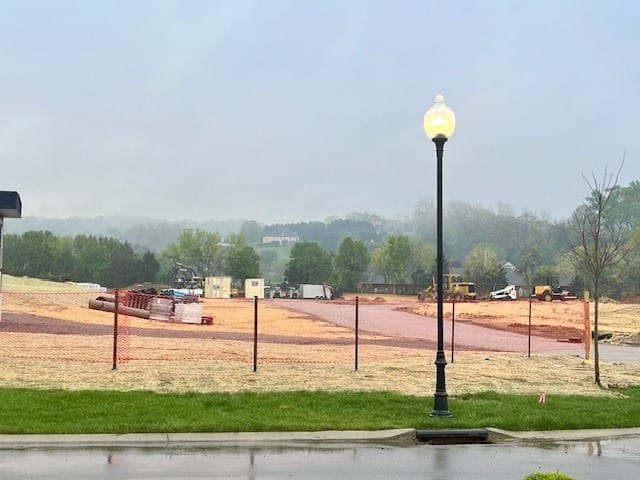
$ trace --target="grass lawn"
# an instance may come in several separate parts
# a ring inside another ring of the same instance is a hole
[[[209,394],[198,393],[166,394],[139,391],[135,392],[0,389],[0,433],[7,434],[188,432],[293,431],[348,430],[372,430],[398,428],[470,428],[493,427],[516,431],[630,427],[640,427],[640,386],[620,390],[617,397],[556,396],[540,405],[535,397],[492,393],[470,394],[449,399],[449,408],[454,416],[449,419],[428,417],[433,405],[433,399],[407,396],[387,392],[347,393],[312,392]]]
[[[57,282],[25,277],[19,277],[3,274],[2,279],[2,287],[5,292],[28,293],[38,292],[45,293],[62,293],[66,292],[73,293],[90,291],[73,283]]]

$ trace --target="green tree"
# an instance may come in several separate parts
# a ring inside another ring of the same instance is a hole
[[[354,240],[350,237],[346,237],[340,244],[336,258],[336,273],[338,277],[339,284],[342,290],[349,292],[356,292],[359,282],[367,270],[370,262],[370,256],[364,243],[360,240]]]
[[[432,242],[436,242],[436,207],[432,199],[420,199],[417,204],[413,213],[413,224],[414,230],[417,236],[428,239]]]
[[[623,293],[632,292],[636,292],[640,291],[640,256],[635,255],[631,255],[624,259],[623,269],[624,267],[623,276],[624,280],[625,278],[626,288]]]
[[[110,287],[122,287],[144,278],[143,262],[128,243],[122,243],[115,238],[80,235],[73,237],[57,237],[47,231],[29,231],[20,236],[7,236],[9,259],[6,272],[16,275],[55,280],[69,280],[98,283]],[[156,265],[154,272],[158,270]],[[153,258],[153,254],[148,254]]]
[[[164,264],[165,273],[171,272],[176,262],[193,268],[198,275],[203,277],[216,275],[222,272],[224,260],[224,254],[219,234],[216,232],[209,232],[198,229],[184,229],[175,243],[170,244],[162,253],[161,257]]]
[[[24,260],[25,255],[22,246],[23,248],[22,236],[15,234],[5,234],[3,240],[3,271],[4,273],[16,276],[25,276],[24,269]]]
[[[412,248],[413,252],[410,267],[410,272],[413,283],[421,286],[430,285],[436,273],[436,263],[437,257],[436,246],[427,242],[426,238],[422,237],[417,237],[412,240]]]
[[[135,254],[129,244],[125,242],[124,244],[113,238],[101,238],[97,240],[103,247],[106,252],[109,261],[104,270],[100,283],[106,286],[120,288],[128,286],[136,282],[138,278],[139,272],[138,268],[140,260]]]
[[[557,261],[555,266],[555,270],[558,274],[558,285],[578,287],[583,288],[584,286],[578,279],[580,273],[576,268],[574,264],[571,260],[571,256],[567,251],[557,257]],[[577,290],[578,293],[581,290]]]
[[[71,279],[75,263],[75,259],[73,253],[73,237],[59,237],[58,240],[56,250],[56,263],[54,269],[55,275],[53,279],[55,280],[66,281]]]
[[[389,257],[388,251],[389,247],[387,242],[374,250],[371,255],[371,264],[373,273],[381,276],[383,280],[383,283],[387,284],[390,283],[390,263],[388,259]]]
[[[540,254],[538,244],[530,240],[526,240],[523,244],[520,256],[519,268],[523,275],[528,285],[532,285],[533,284],[536,268],[540,263]]]
[[[260,271],[266,280],[267,278],[274,285],[281,283],[283,278],[286,260],[279,261],[279,253],[274,249],[270,248],[261,251],[259,255],[260,257]]]
[[[153,282],[155,281],[160,269],[160,265],[154,253],[149,251],[145,251],[140,260],[139,267],[139,276],[138,281],[143,282]]]
[[[333,267],[331,254],[315,242],[302,241],[295,244],[291,250],[290,259],[285,268],[285,278],[289,284],[307,284],[305,283],[318,284],[331,283],[333,276]]]
[[[411,263],[413,251],[409,237],[401,234],[396,234],[389,237],[387,242],[388,246],[387,252],[389,264],[389,276],[392,283],[401,284],[405,283],[409,276],[409,267]]]
[[[546,265],[539,265],[536,269],[535,274],[533,278],[533,285],[541,285],[552,284],[557,283],[559,278],[558,271],[555,265],[544,264]]]
[[[413,249],[409,237],[402,234],[395,234],[390,236],[384,244],[373,252],[372,263],[376,272],[383,276],[385,283],[403,284],[408,280],[413,257]]]
[[[476,284],[477,289],[481,291],[487,291],[492,289],[494,285],[505,285],[507,280],[505,272],[494,247],[487,245],[477,245],[466,256],[463,266],[466,277],[473,280]]]
[[[45,279],[52,279],[56,278],[59,261],[59,239],[49,231],[28,231],[19,236],[15,235],[6,235],[4,239],[4,272],[19,276],[26,276]]]
[[[270,266],[274,264],[278,259],[278,254],[275,250],[271,249],[265,249],[267,250],[263,250],[260,254],[260,261],[261,265]]]
[[[473,206],[457,201],[448,203],[444,213],[446,217],[443,228],[444,229],[443,236],[446,240],[445,245],[445,255],[453,261],[458,261],[464,258],[477,244],[485,242],[491,242],[494,228],[496,223],[495,219],[496,215],[489,210],[478,206]]]
[[[617,186],[612,192],[607,206],[607,217],[612,221],[629,223],[632,228],[640,227],[640,181],[631,181],[628,187]],[[590,201],[596,200],[592,194]]]
[[[248,243],[252,244],[256,244],[260,243],[262,235],[262,226],[258,222],[254,221],[246,221],[241,224],[240,230],[240,235],[244,237]]]
[[[72,274],[73,280],[77,282],[88,282],[104,284],[105,273],[110,264],[109,253],[104,243],[99,242],[98,237],[90,235],[77,235],[73,240],[72,250],[74,258],[74,266]]]
[[[98,283],[111,288],[126,287],[136,282],[147,280],[142,277],[141,260],[128,243],[122,243],[114,238],[79,235],[74,237],[71,246],[74,259],[72,277],[74,281]]]
[[[260,258],[252,246],[248,245],[247,241],[242,235],[232,234],[229,238],[230,245],[227,249],[225,259],[225,273],[233,278],[238,284],[243,285],[246,278],[257,278],[260,273]]]

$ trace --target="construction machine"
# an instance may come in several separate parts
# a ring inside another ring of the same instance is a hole
[[[517,300],[517,291],[515,285],[508,285],[503,288],[494,290],[489,293],[489,300]]]
[[[563,301],[568,300],[573,300],[577,299],[577,295],[575,293],[571,292],[560,286],[554,286],[549,283],[545,285],[534,285],[534,292],[533,296],[538,300],[543,301],[550,302],[554,300],[559,300]]]
[[[181,289],[204,289],[204,279],[196,274],[195,268],[190,266],[184,265],[178,262],[174,262],[172,283],[174,288]]]
[[[443,295],[445,299],[468,300],[475,300],[476,298],[475,284],[471,282],[462,281],[462,274],[449,274],[443,274]],[[432,298],[437,298],[437,283],[434,276],[431,284],[418,294],[418,299]]]

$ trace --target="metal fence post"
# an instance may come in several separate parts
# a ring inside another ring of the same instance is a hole
[[[359,298],[357,295],[355,298],[355,370],[358,371],[358,357],[359,335]]]
[[[532,317],[532,298],[530,295],[529,299],[529,303],[528,334],[528,357],[532,356],[531,355],[531,339]]]
[[[585,289],[584,294],[583,306],[584,330],[585,354],[585,360],[590,360],[591,348],[591,340],[592,342],[591,333],[590,312],[589,295],[589,291]]]
[[[257,335],[258,331],[258,297],[254,295],[254,333],[253,356],[253,371],[256,372],[257,370],[257,357],[258,339]]]
[[[119,290],[117,289],[115,290],[114,309],[114,316],[113,339],[113,349],[112,368],[114,371],[117,367],[118,338],[118,321],[119,299]]]
[[[456,302],[454,297],[452,304],[452,320],[451,341],[451,363],[454,363],[454,345],[455,323],[455,306]]]

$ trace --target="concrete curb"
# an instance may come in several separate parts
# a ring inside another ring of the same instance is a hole
[[[309,432],[248,432],[214,433],[161,433],[139,434],[76,434],[68,435],[62,434],[40,435],[0,435],[0,449],[57,447],[62,448],[97,447],[136,447],[141,448],[160,447],[164,448],[177,447],[196,447],[241,445],[245,446],[258,445],[330,444],[359,443],[390,445],[411,445],[416,443],[416,429],[395,429],[376,431],[331,431]]]
[[[534,442],[555,441],[585,441],[630,436],[640,436],[640,428],[600,429],[568,430],[516,432],[493,428],[486,428],[489,432],[489,442],[494,443],[500,443],[512,441]]]
[[[432,430],[398,429],[371,431],[272,432],[190,433],[78,434],[16,435],[4,434],[0,435],[0,450],[35,448],[96,448],[105,447],[138,448],[211,447],[236,446],[339,445],[360,443],[370,445],[393,446],[409,446],[428,443],[470,443],[453,441],[472,434],[477,436],[478,432],[488,432],[487,443],[506,443],[519,442],[524,443],[551,442],[588,441],[630,436],[640,437],[640,428],[546,431],[516,432],[493,428],[464,430]]]

